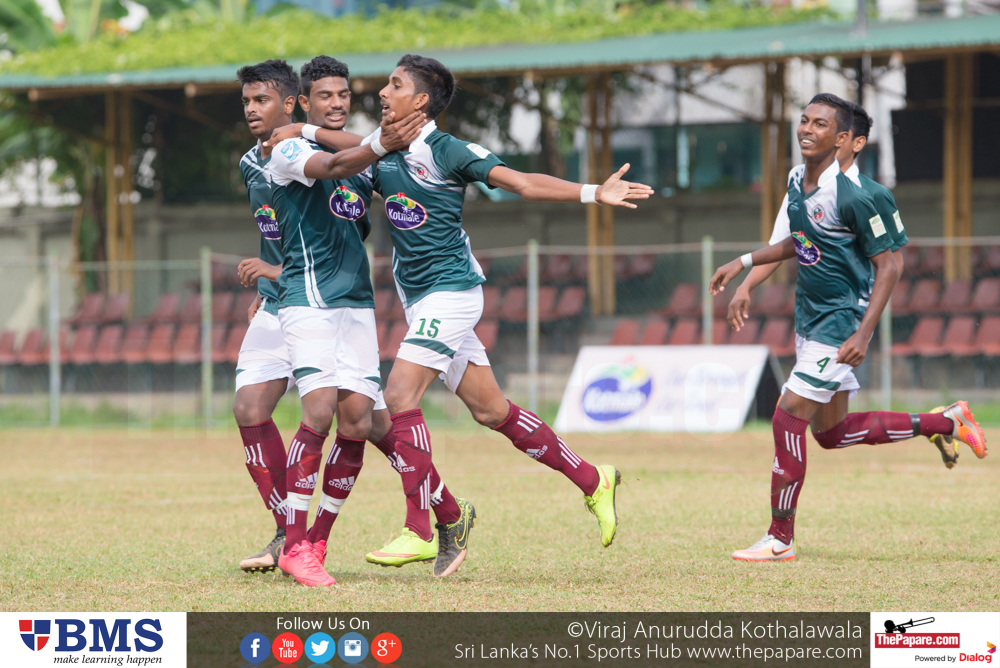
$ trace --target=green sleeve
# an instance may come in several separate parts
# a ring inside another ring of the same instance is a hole
[[[891,250],[896,251],[906,245],[909,241],[893,195],[888,189],[883,189],[879,204],[879,210],[886,225],[892,238],[892,243]],[[888,213],[881,213],[884,211]]]
[[[488,174],[495,166],[505,166],[504,162],[491,152],[477,144],[463,141],[453,137],[449,137],[442,147],[439,164],[443,171],[449,179],[457,182],[464,186],[474,182],[481,182],[488,186]]]
[[[842,222],[855,234],[863,253],[870,258],[892,248],[892,240],[887,225],[895,222],[886,223],[879,214],[873,198],[868,193],[845,178],[838,185],[838,208]]]

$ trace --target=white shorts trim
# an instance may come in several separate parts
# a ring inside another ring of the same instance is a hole
[[[278,316],[291,359],[292,368],[301,396],[320,388],[333,387],[362,394],[377,402],[380,391],[379,353],[373,308],[321,308],[294,306],[280,309]]]
[[[440,376],[449,390],[455,393],[470,362],[479,366],[491,366],[484,347],[476,335],[474,329],[481,317],[483,309],[483,293],[481,285],[462,291],[446,291],[431,293],[404,310],[409,328],[396,357],[421,366],[441,371]]]
[[[804,398],[825,404],[830,402],[837,392],[849,391],[852,399],[857,393],[860,386],[853,372],[854,368],[846,364],[841,364],[836,361],[839,348],[814,341],[809,341],[796,334],[796,363],[788,380],[782,388],[783,394],[787,389]]]
[[[236,389],[237,393],[242,387],[280,379],[287,379],[288,383],[286,390],[291,388],[295,383],[292,364],[278,318],[260,307],[252,320],[241,345],[236,368]]]

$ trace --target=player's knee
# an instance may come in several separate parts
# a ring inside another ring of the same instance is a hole
[[[313,407],[309,410],[303,409],[303,423],[310,429],[321,434],[328,434],[333,424],[334,413],[331,407]]]
[[[346,416],[342,413],[339,420],[337,429],[340,434],[346,438],[356,440],[365,441],[372,430],[372,422],[370,413],[358,416]]]
[[[480,405],[474,406],[470,406],[470,410],[476,422],[491,429],[493,429],[500,425],[507,417],[509,407],[504,401],[503,410],[498,406],[491,405],[485,406]]]
[[[825,449],[833,449],[837,448],[841,441],[840,434],[840,425],[825,431],[818,431],[812,428],[812,432],[815,439],[820,446]]]
[[[236,395],[233,406],[233,414],[238,425],[244,427],[257,425],[267,421],[270,417],[270,412],[246,393],[238,392]]]
[[[384,398],[390,414],[394,415],[398,413],[418,407],[419,401],[419,397],[415,397],[413,393],[403,388],[399,388],[391,386],[384,391]]]
[[[388,410],[378,410],[372,412],[371,419],[371,428],[368,434],[368,440],[376,445],[381,442],[392,428],[392,424]]]

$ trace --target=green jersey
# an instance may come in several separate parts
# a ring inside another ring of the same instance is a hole
[[[485,282],[485,276],[472,254],[469,238],[462,228],[462,210],[467,185],[476,181],[486,183],[490,170],[504,163],[492,153],[477,144],[465,142],[438,130],[434,122],[429,122],[407,151],[392,152],[377,161],[370,170],[375,191],[382,195],[394,250],[393,271],[398,291],[405,306],[410,306],[432,292],[466,290]],[[367,143],[380,134],[380,128],[363,142]]]
[[[792,236],[799,264],[795,305],[796,332],[805,339],[838,347],[856,331],[869,303],[873,272],[870,258],[891,249],[892,240],[871,196],[841,172],[835,161],[820,177],[817,188],[809,194],[801,192],[805,165],[796,166],[789,175],[788,191],[771,240],[772,245]]]
[[[269,159],[260,157],[260,142],[258,145],[247,152],[240,161],[240,169],[247,191],[251,209],[261,233],[260,248],[260,258],[269,264],[282,265],[281,235],[271,204],[271,184],[266,169]],[[258,278],[257,287],[259,295],[265,299],[263,307],[269,313],[276,314],[278,307],[278,288],[276,283],[264,278]]]
[[[272,182],[272,203],[280,229],[284,261],[283,270],[278,282],[279,307],[304,306],[319,308],[353,307],[358,308],[375,308],[367,252],[363,242],[371,228],[368,214],[372,193],[371,181],[363,175],[336,181],[316,180],[304,176],[305,163],[318,151],[334,152],[304,138],[283,140],[274,149],[267,170]]]
[[[892,192],[887,188],[870,178],[861,174],[855,162],[844,174],[868,193],[873,199],[877,210],[886,226],[892,241],[891,251],[897,251],[907,244],[909,240],[899,214]]]

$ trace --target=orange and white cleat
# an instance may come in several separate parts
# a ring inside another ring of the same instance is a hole
[[[291,548],[286,554],[283,550],[279,558],[278,565],[286,577],[291,577],[297,582],[305,586],[331,586],[337,583],[335,579],[329,575],[318,559],[311,544],[307,541],[302,541]]]
[[[958,401],[944,410],[942,414],[952,420],[955,426],[952,437],[970,446],[977,457],[981,459],[986,457],[987,452],[985,435],[965,401]]]
[[[734,560],[758,562],[771,561],[788,561],[796,558],[796,554],[794,538],[790,544],[786,544],[770,534],[766,534],[763,538],[749,548],[733,552],[731,556]]]
[[[327,541],[323,540],[312,544],[313,551],[321,565],[325,567],[325,561],[327,554]]]

